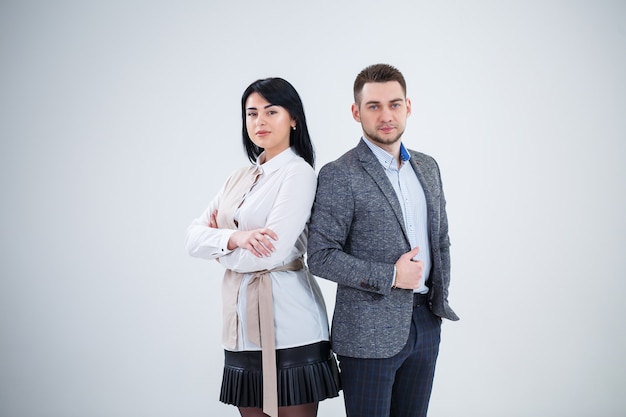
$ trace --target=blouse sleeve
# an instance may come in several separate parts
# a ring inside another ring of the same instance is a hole
[[[289,171],[281,184],[274,204],[269,212],[265,226],[277,234],[278,240],[273,242],[275,249],[270,256],[259,258],[246,249],[238,248],[220,258],[220,263],[225,267],[234,271],[244,273],[269,269],[283,264],[292,251],[295,244],[305,228],[309,218],[315,194],[317,182],[314,170],[306,163],[289,165]]]
[[[186,233],[186,247],[189,255],[200,258],[209,259],[215,259],[230,252],[227,247],[230,236],[236,231],[232,229],[227,229],[213,228],[209,227],[211,213],[218,207],[223,190],[223,187],[218,194],[211,202],[201,216],[193,220]]]

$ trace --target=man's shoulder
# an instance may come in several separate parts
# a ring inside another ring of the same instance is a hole
[[[438,167],[438,165],[434,157],[431,156],[427,154],[411,149],[407,149],[411,156],[412,160],[418,164],[422,164],[424,165]]]
[[[422,152],[407,148],[407,150],[410,154],[412,158],[415,158],[419,160],[433,160],[434,162],[434,158],[431,156]]]

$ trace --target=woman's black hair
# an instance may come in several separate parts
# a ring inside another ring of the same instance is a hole
[[[261,79],[254,82],[244,91],[241,102],[242,114],[242,135],[244,148],[250,161],[254,163],[264,150],[253,143],[248,134],[246,123],[246,101],[251,94],[256,92],[271,104],[283,107],[296,122],[296,129],[290,131],[290,147],[310,165],[314,168],[314,162],[315,156],[307,125],[302,102],[299,95],[293,86],[288,82],[280,77]]]

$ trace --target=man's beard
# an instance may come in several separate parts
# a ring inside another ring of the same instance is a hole
[[[373,142],[383,145],[391,145],[395,143],[400,140],[404,132],[404,130],[400,131],[399,131],[397,135],[391,138],[387,139],[385,139],[376,134],[375,132],[373,133],[365,131],[367,137]]]

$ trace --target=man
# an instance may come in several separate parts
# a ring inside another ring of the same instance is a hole
[[[438,166],[433,158],[405,148],[401,142],[407,119],[411,112],[411,102],[406,96],[406,85],[403,75],[393,66],[379,64],[366,67],[355,79],[352,116],[362,127],[363,135],[357,146],[321,169],[309,228],[308,265],[313,274],[338,283],[331,335],[333,348],[340,362],[347,417],[426,416],[433,380],[440,339],[441,319],[459,320],[447,302],[450,274],[449,239],[444,195]]]

